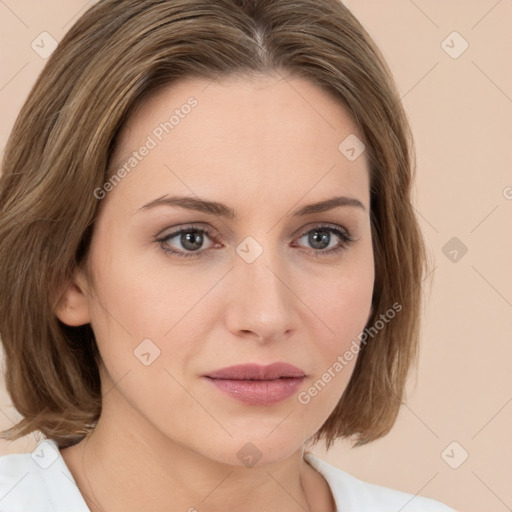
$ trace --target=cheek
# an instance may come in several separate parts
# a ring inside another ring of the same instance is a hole
[[[201,301],[212,286],[212,278],[191,269],[175,268],[162,257],[156,265],[154,256],[133,253],[128,249],[120,252],[113,243],[110,259],[101,258],[99,250],[96,254],[91,252],[91,262],[94,266],[97,299],[91,302],[92,326],[100,353],[111,378],[116,382],[130,370],[130,381],[136,381],[140,372],[141,382],[137,385],[148,392],[152,389],[159,389],[165,382],[168,387],[169,375],[162,369],[167,369],[178,375],[202,347],[198,340],[203,340],[208,330],[204,325],[211,319],[213,308],[210,300]],[[144,367],[144,361],[136,357],[149,358],[150,367]],[[158,369],[162,374],[157,378],[155,373]]]
[[[316,427],[319,428],[323,422],[335,408],[348,384],[356,364],[360,345],[358,337],[365,327],[370,313],[374,279],[373,265],[360,265],[357,271],[344,273],[343,277],[326,282],[321,292],[304,294],[304,301],[312,312],[307,327],[312,346],[308,347],[309,358],[315,370],[315,376],[298,396],[298,403],[302,405],[303,418],[324,418]]]
[[[374,285],[374,276],[373,259],[370,254],[366,254],[360,258],[355,258],[344,266],[334,267],[327,273],[323,273],[321,277],[314,278],[301,284],[300,297],[317,318],[315,324],[318,328],[317,337],[321,332],[320,339],[324,341],[327,347],[338,348],[358,335],[365,326],[370,312]]]
[[[129,334],[134,340],[143,337],[160,337],[172,327],[176,311],[187,289],[185,280],[180,278],[179,271],[172,274],[165,269],[155,265],[155,261],[131,251],[128,244],[113,242],[108,251],[110,258],[103,257],[99,251],[91,252],[91,265],[94,265],[97,300],[92,303],[95,310],[95,317],[105,323],[117,324],[116,327]],[[123,246],[125,250],[120,250],[119,244]]]
[[[358,337],[365,327],[371,311],[374,280],[373,255],[369,250],[361,253],[345,265],[332,270],[332,275],[309,281],[316,286],[302,287],[301,296],[308,307],[309,320],[305,323],[309,338],[314,344],[315,349],[311,354],[316,359],[318,376],[331,369],[331,376],[336,373],[336,378],[321,379],[334,383],[328,385],[330,390],[325,394],[332,394],[332,400],[336,400],[346,386],[356,363],[360,342]],[[340,360],[343,367],[341,371]]]

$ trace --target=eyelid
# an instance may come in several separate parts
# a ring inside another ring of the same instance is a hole
[[[325,228],[331,228],[338,231],[342,232],[348,241],[355,241],[355,238],[353,238],[349,230],[343,226],[326,222],[321,222],[319,223],[311,223],[306,226],[300,231],[298,236],[302,237],[311,231],[311,230]],[[295,234],[294,237],[298,237]]]
[[[208,231],[217,231],[208,224],[200,222],[190,222],[192,223],[179,224],[175,226],[165,228],[164,230],[160,230],[154,237],[163,238],[167,238],[172,235],[175,235],[182,231],[189,229],[194,229]]]
[[[207,223],[197,222],[190,222],[192,223],[178,224],[177,226],[169,227],[159,231],[158,233],[154,234],[153,238],[168,238],[172,235],[178,234],[182,231],[189,229],[195,229],[203,231],[208,234],[216,233],[219,238],[220,236],[218,230]],[[293,236],[294,238],[303,236],[313,229],[317,228],[319,229],[323,227],[337,229],[344,232],[351,241],[355,241],[356,239],[352,237],[351,232],[345,227],[341,225],[327,222],[323,222],[311,222],[294,232]],[[173,230],[168,234],[164,234],[169,230]]]

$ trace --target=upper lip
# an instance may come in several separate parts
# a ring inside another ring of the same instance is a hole
[[[269,365],[247,364],[235,365],[210,372],[204,376],[217,379],[246,380],[272,380],[280,378],[305,377],[305,373],[302,369],[287,363],[277,362]]]

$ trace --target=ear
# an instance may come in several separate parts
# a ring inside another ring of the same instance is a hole
[[[91,322],[91,318],[90,314],[87,280],[82,270],[78,269],[70,282],[66,284],[61,293],[59,301],[54,311],[59,320],[65,324],[71,326],[80,326]]]

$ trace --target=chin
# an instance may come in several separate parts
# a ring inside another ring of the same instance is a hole
[[[278,435],[275,430],[269,435],[270,430],[258,433],[246,431],[246,434],[235,435],[227,441],[218,443],[212,440],[212,444],[209,447],[207,456],[211,459],[233,466],[250,468],[255,466],[259,467],[280,462],[293,455],[297,450],[301,450],[306,439],[298,438],[294,440],[289,433],[283,431]],[[212,451],[213,445],[216,448]]]

